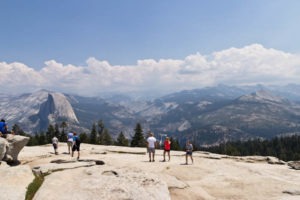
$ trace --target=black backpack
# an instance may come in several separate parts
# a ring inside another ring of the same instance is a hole
[[[76,137],[75,141],[75,145],[78,146],[79,146],[81,142],[80,143],[80,138],[78,137]]]

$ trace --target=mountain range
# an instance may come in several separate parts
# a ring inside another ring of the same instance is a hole
[[[300,86],[296,85],[276,86],[264,86],[260,85],[250,86],[233,86],[220,85],[213,87],[182,91],[148,100],[140,99],[121,94],[102,97],[86,97],[44,90],[20,95],[0,95],[0,108],[1,118],[5,118],[9,125],[17,124],[26,132],[32,134],[47,130],[49,124],[61,124],[64,120],[68,125],[67,130],[89,133],[93,124],[101,120],[115,138],[122,131],[129,139],[134,133],[135,125],[140,122],[145,133],[152,130],[160,140],[162,134],[167,134],[176,138],[181,142],[189,139],[200,145],[213,145],[230,140],[243,140],[255,138],[271,138],[279,135],[298,134],[300,130],[300,93]]]

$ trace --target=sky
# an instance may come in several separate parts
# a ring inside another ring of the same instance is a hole
[[[224,84],[235,85],[260,84],[286,84],[293,83],[300,84],[300,36],[299,15],[300,1],[296,0],[155,0],[148,1],[142,0],[45,0],[0,0],[0,47],[1,93],[17,93],[30,92],[40,89],[47,89],[61,92],[79,94],[86,96],[96,96],[106,93],[132,93],[139,92],[168,93],[185,89],[191,89]]]

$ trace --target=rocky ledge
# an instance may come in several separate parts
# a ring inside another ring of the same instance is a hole
[[[96,199],[143,199],[147,200],[188,199],[295,199],[300,199],[300,175],[298,170],[289,164],[272,157],[251,156],[247,157],[233,157],[202,152],[193,152],[194,164],[185,165],[185,156],[184,152],[171,151],[171,161],[162,163],[162,150],[156,150],[156,162],[148,162],[148,157],[144,148],[136,148],[82,144],[81,149],[81,158],[78,160],[67,153],[67,145],[64,143],[59,145],[59,155],[54,155],[52,145],[26,147],[20,152],[19,157],[20,164],[16,166],[9,166],[3,161],[0,166],[0,188],[1,198],[15,200],[24,200],[28,185],[33,181],[36,176],[41,176],[45,179],[33,198],[39,200],[87,199],[91,200]]]

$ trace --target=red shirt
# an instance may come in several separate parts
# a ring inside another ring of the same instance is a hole
[[[166,150],[170,150],[170,143],[171,145],[170,141],[167,141],[167,139],[164,143],[164,149]]]

